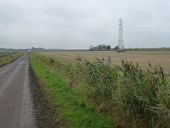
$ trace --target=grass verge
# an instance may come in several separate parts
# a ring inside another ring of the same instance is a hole
[[[0,57],[0,67],[1,67],[10,63],[14,61],[23,55],[23,53],[19,52],[17,53],[10,53],[6,55]]]
[[[77,89],[69,88],[71,87],[67,86],[65,80],[61,78],[59,74],[56,73],[58,72],[53,72],[48,66],[44,64],[39,62],[34,56],[31,56],[31,66],[35,73],[39,83],[41,86],[41,88],[46,96],[50,98],[53,105],[58,107],[56,107],[58,114],[57,120],[61,121],[59,122],[65,122],[64,127],[77,128],[112,128],[114,127],[113,123],[113,119],[111,117],[103,115],[98,113],[92,108],[86,104],[86,98],[83,93]]]

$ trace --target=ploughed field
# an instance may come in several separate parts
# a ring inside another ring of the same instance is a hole
[[[60,51],[56,52],[47,52],[41,53],[41,54],[59,59],[63,61],[70,62],[76,62],[79,57],[86,59],[90,61],[96,61],[96,58],[103,59],[103,57],[106,61],[110,56],[112,65],[120,65],[122,60],[124,60],[131,61],[135,63],[139,63],[143,68],[147,68],[148,66],[148,64],[152,64],[152,66],[158,66],[158,65],[162,66],[165,72],[169,74],[170,72],[170,51],[128,51],[124,53],[119,53],[111,51]]]

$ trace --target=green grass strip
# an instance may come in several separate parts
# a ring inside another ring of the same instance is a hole
[[[40,80],[45,84],[41,87],[43,87],[51,97],[57,107],[58,113],[59,111],[59,116],[60,120],[64,120],[69,127],[72,128],[114,128],[113,119],[104,115],[98,113],[88,106],[85,102],[86,102],[85,97],[82,93],[75,89],[73,89],[67,86],[66,85],[65,83],[56,72],[53,72],[48,69],[47,65],[41,64],[39,63],[41,62],[36,61],[34,57],[31,57],[31,64],[33,69]]]
[[[0,67],[1,67],[10,63],[11,63],[23,55],[23,53],[10,53],[2,57],[0,57]]]

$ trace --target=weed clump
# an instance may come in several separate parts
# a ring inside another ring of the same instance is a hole
[[[125,88],[121,93],[121,97],[118,99],[121,99],[121,106],[126,115],[132,124],[137,126],[142,124],[142,127],[156,128],[157,127],[166,127],[170,126],[169,122],[170,118],[167,113],[168,111],[169,113],[170,97],[168,96],[170,93],[166,91],[170,89],[168,81],[166,77],[163,72],[162,68],[158,69],[150,67],[151,69],[144,72],[138,64],[134,65],[133,63],[125,62],[127,61],[122,61],[122,66],[120,67],[122,74],[121,78],[120,85],[122,85],[121,90]]]
[[[49,57],[49,61],[48,59],[49,64],[54,64],[55,60],[53,58]]]
[[[89,71],[89,76],[92,87],[91,90],[92,97],[93,95],[97,101],[99,96],[100,98],[99,104],[98,110],[101,106],[108,110],[106,112],[112,112],[116,110],[119,114],[122,113],[125,118],[125,124],[130,127],[143,127],[154,128],[159,127],[168,128],[170,125],[170,86],[168,80],[161,67],[157,68],[150,67],[147,71],[142,70],[138,64],[134,64],[126,61],[122,61],[122,65],[115,68],[110,66],[106,64],[102,61],[97,62],[92,64],[90,62],[88,63]]]

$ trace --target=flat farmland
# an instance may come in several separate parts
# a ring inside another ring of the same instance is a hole
[[[150,63],[154,66],[156,66],[161,65],[166,73],[170,74],[170,51],[128,51],[123,53],[119,53],[111,51],[60,51],[56,52],[42,52],[41,54],[52,57],[65,62],[72,62],[72,63],[76,62],[77,59],[76,58],[80,57],[84,59],[86,59],[90,61],[94,61],[97,59],[95,58],[103,59],[103,57],[106,61],[110,56],[111,58],[112,65],[119,65],[121,64],[121,60],[125,60],[134,62],[135,63],[139,63],[143,68],[147,68],[148,67],[148,63]]]
[[[166,76],[162,69],[155,69],[154,66],[162,66],[166,74],[170,74],[170,51],[129,51],[122,53],[107,51],[58,51],[56,52],[41,52],[33,53],[30,57],[31,64],[38,77],[46,85],[41,85],[54,100],[56,101],[57,109],[60,110],[59,118],[64,117],[65,120],[71,122],[71,127],[92,128],[120,128],[118,127],[125,128],[129,127],[138,128],[157,128],[155,127],[164,128],[169,128],[170,124],[169,111],[170,102],[169,91],[170,93],[169,83],[170,77],[164,77]],[[129,62],[137,63],[142,66],[142,70]],[[121,66],[121,60],[128,60],[124,62]],[[85,64],[85,59],[91,62]],[[113,66],[107,65],[108,61]],[[120,68],[114,68],[116,64]],[[103,62],[97,61],[99,59],[103,60]],[[149,69],[149,71],[144,71],[145,69]],[[153,65],[152,68],[149,64]]]

